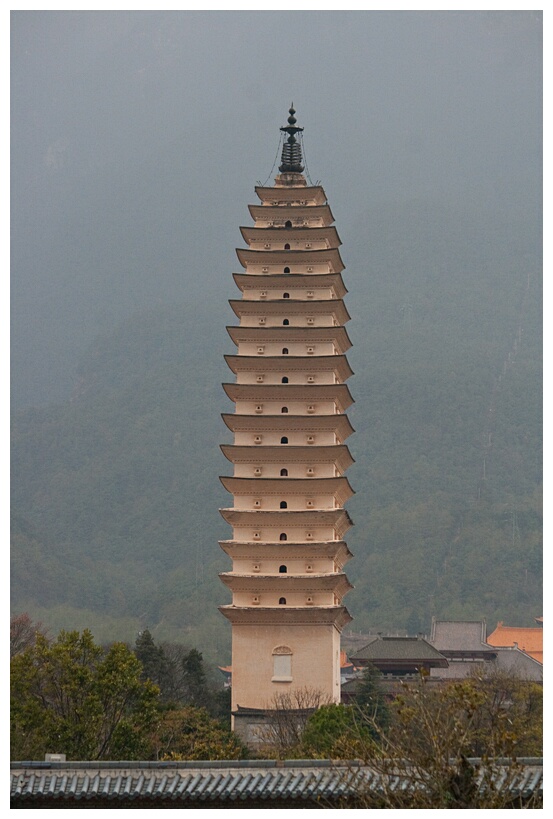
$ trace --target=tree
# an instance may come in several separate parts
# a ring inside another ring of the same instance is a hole
[[[357,755],[381,775],[380,806],[385,808],[444,809],[522,807],[508,787],[521,772],[516,760],[517,754],[538,753],[542,750],[536,741],[541,723],[541,698],[536,685],[509,677],[509,685],[492,675],[468,678],[433,689],[424,677],[416,686],[406,686],[392,704],[390,725],[385,730],[373,718],[365,717],[373,735],[360,751],[360,733],[352,732],[353,747]],[[360,791],[360,805],[375,807],[374,795]],[[408,784],[399,790],[396,785],[398,777]],[[478,763],[470,759],[479,756]]]
[[[136,637],[134,653],[142,665],[141,679],[153,682],[160,690],[161,699],[166,702],[175,699],[174,680],[176,670],[174,664],[166,655],[162,646],[156,646],[149,630],[145,629]]]
[[[356,691],[356,704],[364,716],[366,717],[365,722],[369,727],[373,735],[376,736],[376,731],[372,726],[373,724],[377,726],[379,731],[385,731],[388,727],[390,723],[390,709],[380,682],[380,674],[376,668],[369,664],[364,670],[360,679],[358,687]]]
[[[362,719],[356,707],[342,704],[328,704],[322,706],[308,717],[302,736],[300,747],[302,755],[308,758],[343,758],[344,756],[357,758],[359,754],[354,751],[357,744],[360,752],[366,749],[372,738],[372,726]]]
[[[183,699],[186,704],[198,707],[206,707],[210,700],[210,694],[203,665],[203,654],[196,649],[192,649],[182,658],[182,678],[184,690],[184,695]]]
[[[27,612],[12,616],[10,620],[10,657],[13,657],[31,647],[35,642],[37,633],[46,636],[47,631],[41,622],[33,622]]]
[[[169,710],[161,716],[151,740],[151,756],[156,759],[167,760],[211,760],[247,758],[248,752],[237,736],[210,716],[205,709],[187,706],[176,710]]]
[[[41,635],[37,635],[35,644],[13,658],[11,666],[12,697],[11,701],[12,759],[43,759],[45,753],[65,753],[69,759],[140,759],[147,751],[148,734],[156,719],[159,691],[151,682],[140,680],[141,664],[124,643],[115,643],[106,650],[96,645],[90,632],[86,630],[82,633],[62,631],[54,642],[50,643]]]
[[[320,706],[329,704],[329,698],[322,691],[308,687],[303,687],[288,693],[279,694],[274,696],[266,711],[266,725],[264,731],[264,740],[267,751],[281,758],[301,756],[301,742],[309,718]]]

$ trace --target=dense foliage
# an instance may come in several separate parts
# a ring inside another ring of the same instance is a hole
[[[350,385],[356,402],[350,413],[356,433],[348,442],[356,462],[348,474],[357,494],[347,506],[356,524],[348,539],[356,558],[346,568],[355,588],[347,600],[357,630],[378,627],[428,632],[431,616],[530,624],[541,611],[541,325],[539,275],[535,253],[535,221],[529,214],[496,214],[496,232],[483,237],[478,203],[470,214],[429,202],[404,204],[402,212],[367,210],[358,224],[343,226],[352,348],[348,356],[356,374]],[[216,610],[229,596],[216,577],[229,564],[216,543],[229,534],[216,509],[229,503],[217,477],[230,469],[217,444],[231,439],[218,414],[232,409],[219,384],[231,379],[221,357],[233,347],[224,334],[224,302],[234,294],[230,279],[220,293],[182,305],[152,308],[98,339],[82,362],[71,399],[61,405],[26,410],[13,415],[13,605],[56,628],[89,626],[104,639],[126,638],[130,641],[148,624],[155,637],[197,645],[210,660],[229,661],[229,629]]]
[[[211,717],[206,709],[189,706],[167,711],[161,717],[152,740],[156,760],[227,760],[248,758],[248,751],[237,736],[230,729]]]
[[[139,636],[134,653],[124,643],[115,643],[105,649],[97,645],[90,631],[61,632],[55,640],[49,641],[26,614],[11,618],[12,632],[20,633],[22,621],[28,626],[26,633],[32,636],[13,654],[11,664],[11,759],[42,759],[48,753],[66,754],[68,760],[86,760],[235,759],[247,756],[247,750],[230,730],[230,702],[225,693],[213,690],[206,677],[201,653],[196,650],[186,651],[181,647],[179,676],[176,646],[156,646],[148,632]],[[208,707],[198,707],[201,699]]]
[[[95,643],[90,631],[62,632],[52,644],[38,633],[34,645],[13,657],[11,665],[11,759],[43,759],[46,753],[65,753],[69,759],[89,760],[104,759],[141,759],[148,753],[150,733],[157,719],[158,690],[150,681],[140,681],[141,664],[124,643],[115,643],[105,651]]]
[[[352,733],[353,749],[382,775],[382,808],[451,809],[523,807],[508,786],[521,773],[517,758],[543,756],[542,730],[542,686],[502,673],[493,673],[488,675],[477,675],[433,689],[424,678],[415,686],[405,686],[402,694],[395,698],[391,705],[392,717],[389,725],[382,729],[372,722],[376,732],[361,750],[358,733]],[[411,783],[415,790],[409,792],[393,787],[397,775]],[[499,765],[504,765],[502,776],[498,776]],[[373,802],[373,797],[367,795],[365,803]],[[474,758],[480,758],[478,764],[470,761]]]
[[[357,807],[397,809],[489,808],[522,807],[508,787],[521,771],[517,760],[527,757],[541,757],[543,753],[543,686],[500,672],[493,672],[435,686],[423,675],[418,682],[403,685],[401,693],[387,699],[375,674],[365,675],[358,700],[351,705],[323,704],[304,721],[293,745],[278,742],[284,733],[273,734],[273,754],[281,758],[325,758],[362,761],[380,774],[379,791],[359,789]],[[356,776],[354,765],[343,775],[348,782]],[[397,776],[408,786],[397,788]],[[277,713],[275,721],[282,721],[283,717]],[[500,766],[504,768],[501,776],[497,776]],[[287,719],[295,719],[292,711]]]

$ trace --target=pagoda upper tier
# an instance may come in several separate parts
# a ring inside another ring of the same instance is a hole
[[[320,326],[310,326],[306,332],[305,326],[288,325],[284,326],[272,325],[266,327],[260,332],[259,327],[241,326],[227,326],[227,331],[235,344],[241,349],[242,345],[248,346],[253,342],[258,345],[260,337],[265,343],[276,343],[281,347],[284,342],[291,341],[304,343],[307,337],[310,346],[315,345],[313,354],[325,348],[317,345],[332,345],[335,350],[334,354],[344,354],[351,346],[351,342],[345,328],[333,325],[328,327]],[[248,354],[247,348],[243,353]]]
[[[319,227],[312,226],[302,227],[286,227],[278,229],[268,227],[264,228],[257,225],[250,227],[241,227],[240,231],[244,240],[251,249],[264,251],[281,249],[294,250],[312,249],[316,250],[332,248],[336,248],[342,245],[335,226]],[[291,245],[285,249],[284,245]]]
[[[293,227],[321,227],[331,225],[334,221],[334,217],[328,204],[321,205],[301,206],[296,205],[292,214],[283,214],[282,205],[273,205],[266,203],[260,205],[249,205],[249,211],[257,226],[278,229],[284,228],[290,217]]]
[[[295,208],[299,206],[314,206],[327,205],[327,198],[324,189],[320,186],[309,187],[304,184],[302,185],[298,177],[294,180],[297,184],[294,186],[279,186],[271,187],[255,186],[255,192],[264,206],[292,206]]]

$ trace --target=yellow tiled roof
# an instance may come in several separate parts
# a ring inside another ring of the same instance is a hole
[[[516,643],[520,649],[541,663],[543,663],[543,628],[539,627],[535,628],[515,627],[504,626],[502,622],[499,622],[496,628],[487,638],[487,644],[494,646],[514,646]]]

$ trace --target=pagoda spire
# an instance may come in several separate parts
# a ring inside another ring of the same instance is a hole
[[[283,146],[279,171],[282,173],[303,173],[301,145],[297,141],[295,136],[298,132],[302,132],[303,128],[296,125],[297,120],[294,115],[296,112],[292,104],[289,110],[288,124],[280,128],[281,131],[289,135]]]

